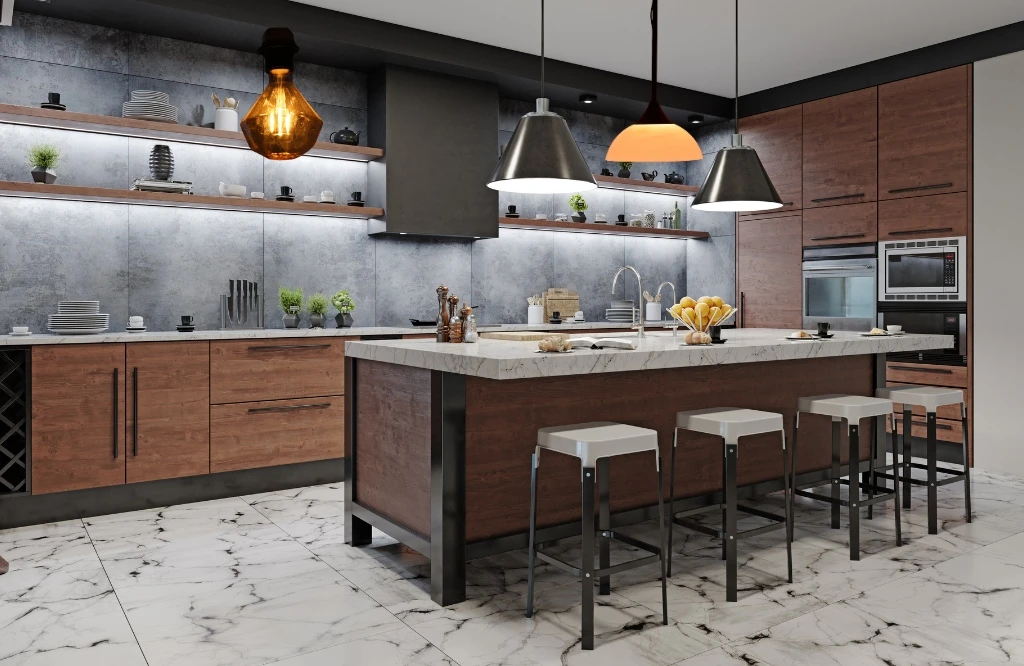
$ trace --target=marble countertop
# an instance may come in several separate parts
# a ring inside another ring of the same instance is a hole
[[[726,344],[707,346],[686,346],[669,331],[655,331],[639,342],[636,350],[579,349],[563,354],[545,354],[537,352],[537,343],[483,339],[474,344],[448,344],[425,340],[353,341],[346,344],[346,356],[499,380],[686,367],[928,350],[949,347],[953,344],[952,336],[907,334],[900,336],[864,337],[857,333],[838,333],[830,340],[789,341],[784,338],[793,330],[765,329],[728,329],[723,331]],[[609,334],[608,337],[631,337],[630,334]]]

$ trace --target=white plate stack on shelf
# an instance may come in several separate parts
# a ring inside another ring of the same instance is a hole
[[[624,300],[616,300],[611,302],[611,307],[606,310],[606,319],[609,322],[624,323],[632,323],[634,319],[634,305],[632,301]]]
[[[47,324],[48,330],[52,333],[67,335],[99,334],[109,329],[109,314],[99,313],[99,301],[60,301],[58,305],[58,313],[49,315]]]
[[[156,91],[138,90],[131,92],[131,101],[124,102],[122,106],[123,117],[130,118],[177,124],[178,109],[169,103],[168,94]]]

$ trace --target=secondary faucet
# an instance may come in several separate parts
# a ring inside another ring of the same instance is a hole
[[[665,281],[658,285],[657,296],[660,297],[662,290],[667,284],[672,290],[673,306],[676,302],[676,290],[674,284],[668,281]],[[672,330],[673,337],[678,337],[678,322],[674,318],[670,321],[673,321]]]
[[[642,279],[640,273],[632,266],[627,265],[620,268],[616,273],[613,279],[612,290],[613,296],[616,291],[617,283],[619,276],[627,269],[631,270],[635,275],[638,283],[638,294],[643,294]],[[641,304],[639,311],[638,338],[645,339],[644,322],[644,309]]]

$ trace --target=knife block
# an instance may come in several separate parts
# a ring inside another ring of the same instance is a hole
[[[245,280],[229,280],[229,294],[220,296],[221,320],[221,330],[256,329],[264,329],[263,304],[259,292],[258,283]]]

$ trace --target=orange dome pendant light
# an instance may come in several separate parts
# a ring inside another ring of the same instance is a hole
[[[671,162],[699,160],[703,157],[700,147],[691,135],[678,125],[672,122],[664,112],[657,99],[658,0],[652,0],[651,12],[652,36],[652,72],[650,101],[645,111],[636,123],[619,133],[610,146],[606,155],[606,160],[612,162]]]
[[[271,160],[290,160],[301,156],[310,150],[316,142],[324,122],[297,89],[292,80],[294,66],[293,57],[298,51],[292,32],[286,28],[270,28],[263,34],[263,41],[258,53],[265,57],[265,70],[269,77],[268,85],[241,122],[241,129],[248,144],[252,150]]]

